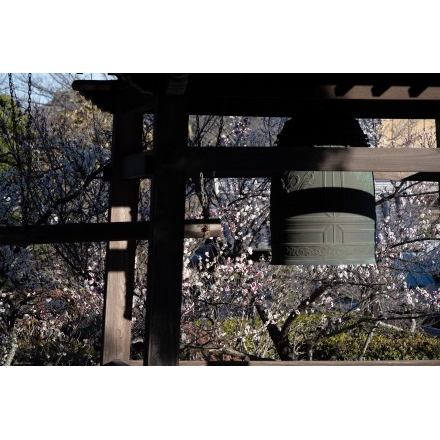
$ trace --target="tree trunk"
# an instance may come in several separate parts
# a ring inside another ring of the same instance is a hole
[[[17,333],[15,329],[12,329],[10,336],[11,338],[10,348],[4,363],[3,366],[11,366],[17,350],[18,346],[18,340]]]
[[[293,348],[290,343],[288,337],[283,337],[282,333],[276,324],[273,323],[269,317],[267,312],[261,305],[256,302],[255,305],[259,316],[262,321],[266,327],[276,350],[281,360],[286,361],[290,361],[295,360],[293,353]]]
[[[358,360],[358,361],[362,361],[368,347],[370,343],[379,324],[379,322],[377,322],[372,329],[368,335],[368,336],[364,344],[362,352],[359,357]]]

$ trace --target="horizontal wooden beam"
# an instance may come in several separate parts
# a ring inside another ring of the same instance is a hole
[[[189,114],[261,116],[292,116],[297,112],[315,108],[343,111],[357,118],[405,118],[418,119],[437,118],[440,112],[440,87],[438,75],[420,74],[352,74],[343,76],[339,74],[190,74],[182,91]],[[119,80],[105,81],[80,80],[73,83],[72,88],[78,91],[105,111],[115,112],[115,94],[122,94],[124,111],[142,111],[146,113],[153,111],[153,97],[161,93],[167,74],[119,74]]]
[[[435,172],[437,173],[431,172],[420,172],[418,173],[412,174],[408,176],[401,180],[412,181],[435,182],[439,182],[440,180],[440,172]]]
[[[117,80],[95,80],[77,80],[72,83],[72,89],[79,92],[83,96],[103,111],[111,113],[120,112],[136,112],[145,113],[152,112],[154,105],[154,100],[153,93],[149,92],[143,92],[125,81]]]
[[[14,226],[4,226],[0,227],[0,244],[5,245],[17,245],[38,244],[61,243],[88,242],[109,241],[130,240],[147,239],[149,235],[149,222],[115,222],[113,223],[89,223],[85,224],[77,223],[46,225]]]
[[[438,172],[416,172],[418,173],[410,172],[374,172],[374,180],[389,180],[402,181],[400,180],[409,181],[432,182],[440,182],[440,171]]]
[[[74,223],[66,224],[22,226],[0,226],[0,245],[17,245],[63,243],[133,240],[148,240],[150,232],[150,222],[147,221],[143,222],[88,223],[78,224]],[[191,238],[219,237],[223,233],[219,219],[201,220],[184,220],[184,238]]]
[[[396,181],[405,180],[411,180],[411,177],[421,173],[407,172],[375,172],[373,173],[375,181],[376,180],[392,180]],[[418,179],[414,179],[412,180],[416,180]],[[432,173],[435,174],[437,173]],[[440,173],[439,176],[440,178]]]
[[[440,366],[440,360],[410,360],[388,361],[383,361],[377,360],[379,361],[210,361],[180,361],[179,366],[252,366],[289,366],[293,367],[298,366],[349,366],[390,366],[394,367],[401,366]],[[130,360],[130,366],[143,366],[143,360]]]
[[[179,156],[174,158],[175,164],[185,170],[188,177],[198,176],[201,171],[209,175],[214,172],[216,177],[270,177],[273,171],[292,170],[344,171],[401,172],[416,173],[420,172],[429,173],[435,173],[440,172],[440,149],[422,149],[414,148],[388,149],[366,148],[285,148],[245,147],[219,148],[210,147],[200,148],[183,148]],[[125,178],[145,178],[154,174],[154,151],[149,151],[129,156],[124,159],[123,172]]]
[[[237,115],[261,117],[291,117],[301,112],[317,109],[329,111],[342,112],[357,118],[409,119],[435,119],[440,112],[440,100],[419,100],[415,98],[406,100],[386,99],[382,97],[377,97],[369,99],[344,99],[340,98],[330,99],[323,98],[309,99],[265,98],[251,98],[244,100],[238,97],[209,97],[202,96],[190,98],[188,105],[189,114],[212,115]]]

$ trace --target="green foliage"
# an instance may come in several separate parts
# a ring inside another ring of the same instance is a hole
[[[402,334],[375,334],[369,344],[363,359],[367,361],[392,360],[431,360],[440,358],[440,339],[428,336],[422,333],[417,333],[412,336],[403,331]],[[359,336],[355,336],[347,334],[341,334],[321,340],[314,346],[313,355],[313,360],[340,361],[351,361],[358,360],[367,337],[367,333],[363,332]]]
[[[332,336],[327,336],[321,331],[322,315],[318,314],[299,315],[292,327],[289,339],[298,350],[299,355],[298,360],[307,360],[306,348],[310,343],[313,348],[313,361],[357,361],[362,352],[369,333],[367,328],[359,328]],[[440,339],[429,336],[421,332],[413,334],[405,331],[399,332],[392,329],[378,328],[374,334],[363,357],[367,361],[418,360],[434,360],[440,358]],[[252,354],[258,344],[262,345],[262,339],[267,336],[265,328],[259,318],[237,318],[224,319],[219,323],[225,345],[244,354]],[[196,321],[193,330],[204,337],[205,347],[193,348],[192,354],[199,353],[198,359],[207,358],[203,354],[204,348],[213,347],[210,343],[210,331],[213,331],[216,324],[206,321]],[[269,342],[269,347],[259,357],[263,359],[279,359],[274,346]],[[184,350],[180,359],[195,359],[187,356],[188,352]]]
[[[95,346],[90,340],[86,340],[80,341],[72,338],[63,342],[56,340],[39,340],[33,339],[20,342],[14,361],[13,365],[24,366],[87,366],[98,365],[100,361],[100,354],[99,347]]]
[[[313,350],[313,360],[336,361],[355,361],[359,359],[370,332],[372,324],[356,325],[353,319],[342,323],[345,328],[354,325],[354,329],[331,336],[326,336],[322,326],[322,315],[317,314],[299,316],[291,329],[290,340],[297,339],[299,345],[305,342],[311,343]],[[440,339],[429,336],[422,332],[412,333],[408,331],[398,331],[384,327],[380,327],[375,330],[362,359],[367,361],[406,360],[428,360],[440,358]],[[326,319],[337,321],[339,317],[335,312],[334,316],[330,315]],[[307,359],[304,354],[301,359]]]
[[[17,114],[18,110],[16,106],[12,102],[8,96],[0,94],[0,170],[4,170],[8,168],[11,164],[11,156],[10,158],[13,127],[13,122],[12,113]],[[17,126],[16,128],[18,131],[19,129]]]
[[[234,352],[240,353],[244,356],[251,355],[258,358],[271,360],[277,358],[277,354],[268,334],[260,319],[257,316],[253,318],[239,317],[232,317],[227,319],[215,321],[205,320],[199,320],[183,324],[183,330],[185,342],[181,345],[180,360],[195,360],[204,359],[215,360],[211,354],[220,352],[225,348]]]
[[[248,354],[255,354],[259,357],[265,359],[277,359],[278,356],[267,331],[260,318],[257,315],[252,318],[230,318],[221,322],[221,328],[224,335],[225,341],[232,342],[235,350]]]

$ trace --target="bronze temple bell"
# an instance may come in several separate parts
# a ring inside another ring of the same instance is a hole
[[[271,221],[272,265],[316,265],[375,264],[375,208],[373,172],[321,171],[286,171],[273,174],[271,186]],[[297,116],[287,121],[278,137],[277,148],[311,147],[368,147],[365,136],[357,120],[343,115],[321,113]]]

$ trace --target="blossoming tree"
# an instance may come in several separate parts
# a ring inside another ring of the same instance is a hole
[[[438,272],[438,186],[428,182],[393,181],[376,189],[376,201],[378,215],[376,265],[342,266],[271,266],[270,261],[270,235],[269,212],[270,180],[266,178],[223,178],[213,175],[202,175],[197,179],[188,179],[186,218],[218,217],[222,222],[223,238],[185,239],[181,339],[181,356],[185,359],[312,359],[319,343],[333,336],[362,331],[370,337],[379,326],[397,331],[416,330],[422,318],[438,311],[440,297],[435,290],[408,282],[408,273],[422,270],[433,275]],[[3,226],[56,224],[107,221],[108,188],[103,173],[108,162],[111,139],[110,119],[73,94],[58,96],[55,105],[33,109],[31,125],[28,112],[18,106],[12,92],[6,97],[0,115],[0,142],[2,157],[0,188],[0,216]],[[0,246],[0,315],[1,361],[4,365],[27,356],[42,363],[63,364],[71,362],[93,363],[98,361],[92,349],[99,344],[104,284],[105,245],[98,243],[25,244]],[[189,127],[189,148],[208,146],[273,146],[285,120],[281,118],[265,118],[194,116]],[[143,338],[147,271],[147,242],[138,245],[134,291],[133,336],[135,341]],[[384,134],[382,120],[363,120],[362,125],[372,146],[380,147]],[[149,220],[149,180],[141,184],[139,219]],[[151,122],[146,115],[144,143],[147,149],[152,138]],[[407,136],[400,146],[411,147],[422,138]],[[78,355],[79,341],[90,350],[82,357]],[[371,338],[366,338],[358,358],[363,356]],[[421,133],[432,144],[432,132]]]
[[[377,188],[376,201],[380,219],[377,226],[376,264],[351,266],[270,266],[270,255],[260,252],[258,245],[267,241],[270,182],[266,179],[212,179],[209,189],[211,214],[220,216],[224,224],[225,240],[212,240],[203,246],[187,240],[185,255],[182,343],[183,355],[187,358],[224,359],[262,359],[269,358],[286,360],[312,359],[314,347],[324,338],[361,329],[372,334],[379,325],[399,331],[413,328],[418,319],[439,310],[439,293],[405,283],[408,272],[415,264],[423,266],[425,271],[432,274],[438,272],[438,215],[434,211],[438,198],[438,187],[432,183],[407,181],[391,182],[387,187]],[[228,134],[218,137],[224,142],[245,146],[251,136],[250,121],[245,118],[231,118]],[[366,120],[361,123],[370,140],[377,144],[380,139],[381,120]],[[276,130],[269,130],[261,140],[264,145],[272,145],[283,121],[277,121]],[[264,127],[275,121],[259,121],[259,127]],[[368,338],[358,358],[361,358],[367,347]]]

